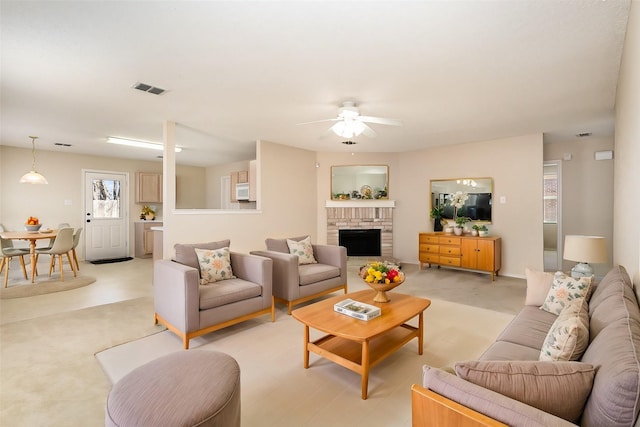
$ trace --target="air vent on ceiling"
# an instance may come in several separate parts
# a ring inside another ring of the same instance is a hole
[[[59,146],[65,147],[69,147],[73,146],[71,144],[55,142],[54,145]]]
[[[592,133],[590,132],[584,132],[576,134],[576,137],[581,138],[587,137],[592,135]]]
[[[145,83],[137,82],[132,87],[141,91],[146,92],[157,95],[161,95],[165,93],[166,91],[167,90],[163,89],[146,84]]]
[[[342,144],[349,145],[355,145],[356,143],[356,142],[348,140],[349,141],[343,141]]]

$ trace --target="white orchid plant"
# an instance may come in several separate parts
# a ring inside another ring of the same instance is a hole
[[[462,208],[469,197],[468,193],[460,191],[448,196],[450,205],[457,209],[458,209]]]

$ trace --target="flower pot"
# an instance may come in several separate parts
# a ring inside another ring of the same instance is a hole
[[[475,229],[471,231],[471,235],[475,237],[476,236],[478,236],[479,232],[478,234],[478,230],[475,230]]]
[[[447,227],[444,227],[444,232],[447,234],[452,234],[453,232],[453,227],[449,226],[445,226]]]
[[[488,236],[489,232],[487,231],[481,231],[483,230],[479,231],[479,235],[480,237],[484,237]]]
[[[145,217],[146,220],[153,220],[155,218],[154,214],[146,214]]]
[[[455,227],[454,230],[454,234],[459,236],[463,234],[463,228],[461,227]]]

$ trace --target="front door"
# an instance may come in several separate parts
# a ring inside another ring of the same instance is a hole
[[[128,173],[93,171],[84,170],[85,230],[85,260],[93,260],[128,257],[128,235]]]

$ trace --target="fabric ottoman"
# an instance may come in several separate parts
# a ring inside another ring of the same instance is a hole
[[[240,369],[236,361],[229,355],[218,352],[193,350],[177,352],[157,359],[135,369],[113,385],[106,402],[105,425],[122,427],[133,426],[152,426],[156,427],[169,426],[214,426],[219,427],[240,426]]]

